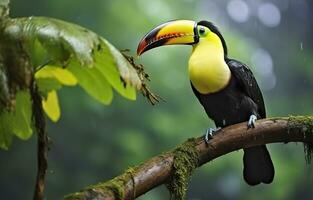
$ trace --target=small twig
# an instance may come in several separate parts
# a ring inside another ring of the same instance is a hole
[[[32,83],[30,89],[32,100],[33,118],[37,134],[37,175],[35,189],[33,199],[36,200],[42,200],[44,199],[45,177],[47,171],[48,163],[47,159],[49,139],[48,138],[46,130],[46,125],[45,118],[42,105],[42,98],[39,93],[38,88],[36,84],[35,80],[33,77]]]
[[[150,78],[148,74],[144,71],[144,66],[141,64],[136,64],[133,56],[128,55],[127,53],[129,53],[129,49],[123,49],[125,50],[120,50],[120,51],[122,54],[134,68],[137,72],[142,83],[141,92],[143,96],[147,98],[149,102],[153,105],[154,105],[161,101],[159,100],[166,101],[158,95],[153,93],[150,89],[147,84],[150,80]]]

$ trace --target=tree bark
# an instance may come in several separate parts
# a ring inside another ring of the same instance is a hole
[[[30,91],[32,99],[33,107],[33,119],[37,134],[37,174],[34,194],[33,199],[34,200],[43,200],[44,198],[45,178],[47,171],[48,165],[48,161],[47,159],[49,147],[48,146],[49,141],[48,140],[48,136],[46,130],[46,123],[43,109],[42,104],[42,98],[39,93],[37,85],[35,79],[33,78],[32,82],[32,86],[30,89]]]
[[[299,116],[295,117],[286,117],[257,120],[255,128],[247,129],[247,123],[245,122],[224,128],[217,132],[207,145],[201,137],[194,139],[192,143],[197,152],[197,161],[196,168],[214,159],[239,149],[265,144],[281,142],[285,143],[292,142],[302,142],[310,147],[313,142],[313,116]],[[128,170],[121,175],[109,181],[88,187],[82,191],[65,196],[65,200],[85,200],[98,199],[96,200],[134,199],[139,196],[160,185],[168,182],[171,178],[175,169],[174,165],[175,159],[175,148],[174,150],[152,158],[144,163],[134,168]],[[307,154],[312,153],[309,150]]]

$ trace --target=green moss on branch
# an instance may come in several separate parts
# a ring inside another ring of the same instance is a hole
[[[171,194],[171,199],[175,199],[180,200],[186,199],[186,194],[188,186],[188,182],[193,171],[198,165],[199,161],[199,153],[196,148],[196,139],[192,138],[193,139],[190,139],[186,142],[176,148],[173,152],[174,156],[173,167],[173,172],[169,182],[167,183],[167,187],[169,190]]]
[[[75,200],[96,199],[106,199],[106,197],[111,196],[112,192],[114,196],[114,199],[118,200],[122,200],[125,199],[125,191],[126,185],[129,181],[133,179],[134,168],[129,168],[129,169],[125,171],[122,175],[115,178],[109,181],[102,183],[97,183],[99,184],[89,186],[80,192],[73,193],[68,195],[64,197],[64,200]]]
[[[290,116],[288,120],[288,125],[289,129],[298,128],[302,128],[302,131],[304,135],[304,138],[312,138],[312,139],[308,140],[311,142],[305,142],[303,143],[304,147],[305,158],[307,163],[311,163],[313,153],[313,116]]]

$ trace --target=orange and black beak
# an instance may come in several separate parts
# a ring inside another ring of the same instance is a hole
[[[199,42],[199,36],[197,30],[197,23],[193,21],[187,20],[173,20],[175,21],[170,21],[162,24],[153,29],[143,37],[138,46],[137,51],[138,56],[151,49],[161,46],[166,45],[183,44],[187,44],[191,45]]]

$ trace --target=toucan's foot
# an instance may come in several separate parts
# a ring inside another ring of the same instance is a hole
[[[257,119],[257,118],[253,113],[250,117],[247,125],[248,129],[251,128],[255,128],[255,122]]]
[[[205,140],[206,143],[208,143],[210,139],[212,139],[215,132],[221,129],[220,127],[215,127],[217,128],[211,128],[207,129],[204,140]]]

